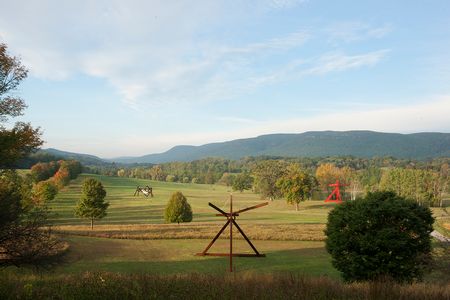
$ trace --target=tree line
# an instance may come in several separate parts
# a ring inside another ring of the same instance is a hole
[[[69,184],[70,180],[75,179],[82,171],[82,167],[81,163],[75,160],[61,160],[57,161],[53,161],[46,163],[37,163],[30,168],[29,180],[33,182],[33,186],[32,193],[36,202],[45,203],[54,199],[59,189],[60,189]]]
[[[345,200],[353,200],[370,192],[385,190],[394,191],[400,195],[414,200],[423,205],[442,205],[443,198],[449,191],[449,180],[448,171],[450,158],[440,158],[427,161],[418,161],[402,159],[396,159],[391,157],[377,158],[336,157],[318,158],[291,158],[263,157],[248,157],[238,160],[231,160],[219,158],[210,158],[188,162],[173,162],[147,166],[118,166],[110,167],[104,172],[97,167],[87,169],[91,172],[114,176],[145,179],[172,182],[212,184],[219,184],[229,186],[238,191],[251,190],[261,194],[262,198],[273,200],[284,197],[291,199],[283,190],[279,181],[284,179],[291,174],[294,168],[299,173],[308,174],[308,191],[303,198],[308,199],[312,198],[319,199],[325,198],[331,191],[329,184],[334,183],[338,180],[346,185],[343,189]]]

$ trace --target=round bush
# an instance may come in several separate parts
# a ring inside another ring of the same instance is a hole
[[[430,234],[433,229],[432,225],[434,221],[430,210],[391,192],[377,192],[368,194],[365,198],[339,205],[329,213],[327,226],[325,232],[327,236],[326,245],[327,251],[331,254],[333,266],[342,273],[344,280],[349,281],[374,280],[388,277],[398,282],[410,282],[414,280],[420,280],[431,261],[431,241]]]
[[[165,210],[165,218],[166,222],[173,223],[188,222],[192,221],[192,211],[191,207],[187,201],[186,197],[180,192],[174,192],[170,198]]]

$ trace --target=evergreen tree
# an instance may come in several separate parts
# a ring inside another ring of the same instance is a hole
[[[191,222],[193,217],[192,209],[185,196],[180,192],[174,192],[171,196],[165,210],[165,218],[166,222],[170,223]]]

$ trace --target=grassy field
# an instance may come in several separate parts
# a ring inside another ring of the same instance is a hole
[[[50,206],[55,215],[53,218],[55,231],[71,246],[62,264],[44,274],[44,278],[52,280],[61,276],[78,276],[87,272],[111,272],[121,274],[144,274],[159,276],[177,276],[181,274],[208,274],[212,276],[220,276],[228,271],[228,258],[206,257],[199,257],[194,254],[201,252],[224,223],[224,218],[215,216],[216,211],[207,205],[211,202],[228,211],[230,189],[225,186],[158,182],[145,180],[83,174],[60,192]],[[319,200],[302,203],[298,212],[283,200],[275,200],[265,207],[243,213],[238,218],[238,222],[251,239],[259,251],[267,255],[265,258],[234,258],[234,264],[237,276],[252,277],[293,274],[297,276],[325,276],[331,280],[340,280],[339,273],[331,266],[331,259],[324,247],[324,229],[328,213],[336,204],[326,204]],[[74,208],[81,195],[81,184],[88,177],[94,177],[103,183],[107,192],[106,200],[110,203],[107,217],[95,224],[94,230],[90,230],[89,221],[74,217]],[[163,217],[164,208],[171,194],[176,191],[181,191],[187,198],[192,207],[194,214],[193,222],[184,224],[165,224]],[[447,267],[450,266],[448,248],[436,243],[435,255],[441,263],[436,265],[435,271],[426,278],[427,282],[448,283]],[[233,193],[233,205],[235,210],[263,202],[257,194],[248,191],[243,193]],[[35,278],[35,271],[10,267],[0,272],[0,278],[19,276],[21,278]],[[236,231],[234,245],[234,252],[251,253],[251,249]],[[153,187],[155,197],[133,196],[137,185],[143,186],[148,185]],[[228,241],[220,238],[209,252],[226,252],[228,248]],[[435,209],[434,214],[444,221],[447,215],[445,210]],[[223,234],[224,239],[228,236],[228,230]]]
[[[139,272],[159,274],[202,273],[220,274],[228,271],[228,258],[194,256],[197,252],[201,252],[209,242],[209,240],[196,239],[192,240],[177,239],[169,240],[130,240],[78,237],[69,237],[65,239],[72,245],[66,259],[66,263],[54,270],[59,273],[77,273],[87,271],[105,271],[125,273],[134,273]],[[338,273],[332,268],[330,257],[325,251],[323,242],[299,241],[254,241],[255,246],[261,251],[266,254],[266,258],[234,258],[234,267],[241,273],[261,273],[290,272],[315,275],[327,275],[338,279]],[[235,241],[233,249],[242,253],[251,253],[250,247],[243,241]],[[211,252],[225,252],[228,248],[227,240],[220,240],[211,248]]]
[[[134,179],[83,174],[59,192],[56,198],[50,205],[54,215],[53,219],[55,232],[61,235],[70,245],[70,249],[65,258],[65,263],[54,270],[54,274],[76,274],[88,271],[131,273],[139,272],[160,274],[199,273],[221,274],[227,270],[227,258],[199,257],[194,254],[202,251],[224,223],[224,218],[215,216],[216,211],[207,205],[211,202],[228,211],[230,189],[225,186],[171,183]],[[325,275],[335,278],[340,278],[338,272],[332,268],[330,256],[324,250],[323,233],[328,212],[335,204],[326,205],[320,201],[313,201],[303,204],[299,212],[282,200],[270,202],[268,206],[244,213],[238,218],[238,222],[260,251],[266,254],[267,258],[234,258],[234,266],[239,273],[273,273],[292,272],[300,274]],[[97,222],[91,231],[88,220],[78,218],[74,216],[74,208],[81,195],[81,184],[88,177],[94,177],[102,182],[107,192],[106,200],[110,203],[107,217]],[[165,206],[171,194],[176,191],[181,191],[187,198],[192,207],[194,214],[193,222],[184,224],[165,224],[163,214]],[[233,205],[235,210],[263,202],[257,194],[250,192],[238,193],[233,193]],[[252,253],[251,249],[235,230],[234,252]],[[148,185],[153,187],[154,197],[133,196],[137,185],[143,186]],[[228,248],[227,240],[219,239],[209,252],[226,252]],[[228,230],[223,235],[224,239],[230,234]]]
[[[75,225],[88,224],[88,222],[74,216],[74,208],[81,195],[81,185],[86,177],[94,177],[102,182],[107,192],[106,200],[111,204],[108,210],[108,216],[98,224],[164,224],[163,216],[164,209],[171,194],[176,191],[181,191],[187,198],[192,207],[194,214],[193,222],[223,222],[221,218],[215,216],[216,211],[208,206],[208,201],[225,210],[228,210],[231,189],[225,186],[215,185],[171,183],[137,179],[92,175],[83,174],[59,193],[51,205],[52,210],[56,213],[55,225]],[[294,207],[281,200],[270,202],[268,206],[244,213],[239,218],[239,223],[266,224],[324,224],[329,210],[333,208],[335,204],[326,204],[322,201],[309,201],[301,204],[299,212],[295,211]],[[250,191],[246,191],[242,193],[238,192],[233,193],[233,206],[236,210],[263,202],[258,195]],[[133,195],[137,185],[143,186],[148,185],[153,187],[154,198],[148,198],[142,195],[134,197]]]

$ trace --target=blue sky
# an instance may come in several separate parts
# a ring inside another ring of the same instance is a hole
[[[450,1],[321,1],[317,0],[197,1],[0,1],[0,41],[6,42],[12,54],[19,56],[31,72],[17,93],[26,100],[29,107],[23,117],[16,118],[42,127],[47,147],[108,157],[139,155],[165,151],[178,144],[196,145],[273,133],[298,133],[311,130],[369,130],[406,133],[428,131],[450,132]]]

